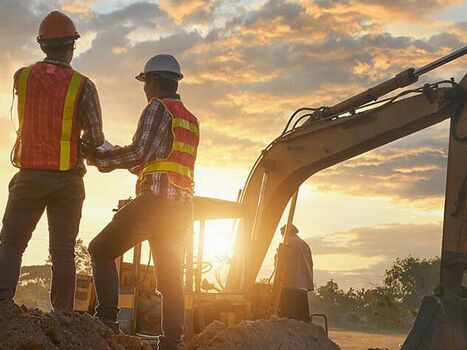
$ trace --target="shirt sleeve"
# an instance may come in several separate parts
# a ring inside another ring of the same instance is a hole
[[[93,164],[97,166],[99,170],[107,172],[116,169],[130,169],[147,162],[151,155],[150,150],[156,147],[157,139],[156,137],[158,129],[165,111],[164,107],[158,102],[153,102],[144,109],[138,123],[137,129],[133,137],[132,144],[122,147],[102,152],[100,151],[96,152],[93,157]]]
[[[81,139],[87,146],[96,147],[100,146],[104,142],[105,138],[103,132],[102,112],[97,90],[93,82],[88,79],[86,79],[83,87],[78,106],[78,117],[81,123],[82,134]]]

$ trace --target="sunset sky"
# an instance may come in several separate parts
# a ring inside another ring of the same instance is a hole
[[[80,35],[72,66],[95,82],[101,99],[106,139],[115,144],[124,145],[130,142],[140,114],[146,103],[141,83],[134,79],[148,58],[159,53],[170,53],[178,58],[185,76],[180,85],[182,100],[201,120],[201,142],[196,172],[196,194],[234,200],[245,181],[251,167],[263,148],[281,132],[290,115],[299,107],[330,105],[380,82],[409,67],[419,67],[467,44],[467,2],[456,0],[299,0],[295,1],[171,0],[152,1],[94,0],[75,1],[45,0],[1,0],[0,5],[0,209],[6,205],[8,182],[16,170],[10,165],[9,154],[16,135],[10,117],[12,94],[12,76],[17,69],[44,58],[35,40],[40,21],[49,11],[60,9],[74,20]],[[433,257],[440,254],[448,127],[445,122],[322,172],[309,179],[301,188],[295,223],[311,245],[314,255],[316,280],[319,285],[333,277],[343,287],[369,286],[380,281],[385,270],[397,256]],[[101,175],[92,167],[85,178],[87,195],[79,237],[88,243],[111,218],[118,200],[133,195],[135,177],[123,170]],[[41,264],[47,257],[48,236],[45,220],[39,224],[24,258],[24,264]],[[424,76],[418,85],[453,77],[459,81],[466,72],[466,57]],[[261,274],[266,275],[271,271],[273,252],[280,239],[276,237]]]

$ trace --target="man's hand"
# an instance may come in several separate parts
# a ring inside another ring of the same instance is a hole
[[[109,168],[105,168],[97,167],[98,171],[102,173],[108,173],[112,171],[113,170],[115,169]]]
[[[96,151],[96,147],[94,146],[92,146],[82,141],[81,141],[80,145],[80,149],[84,157],[84,158],[88,159],[88,160],[92,158],[93,155]]]

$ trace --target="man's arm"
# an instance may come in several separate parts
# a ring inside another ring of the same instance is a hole
[[[83,131],[81,138],[84,147],[90,148],[91,150],[101,145],[105,139],[103,132],[102,112],[98,95],[97,90],[93,82],[88,79],[85,80],[78,106],[78,117],[81,122],[80,126]]]
[[[169,123],[160,123],[165,116],[165,109],[159,102],[153,102],[146,107],[141,115],[135,135],[134,135],[132,144],[127,146],[117,148],[103,152],[99,150],[93,154],[92,163],[97,166],[100,171],[107,172],[117,169],[129,169],[145,163],[150,159],[150,150],[161,146],[164,140],[156,136],[161,125],[165,125]]]

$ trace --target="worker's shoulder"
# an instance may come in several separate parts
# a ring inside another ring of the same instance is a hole
[[[13,76],[13,79],[14,83],[16,89],[18,82],[20,76],[24,70],[28,68],[32,68],[33,64],[30,65],[21,67],[18,69],[16,71]]]
[[[297,245],[302,246],[309,246],[306,240],[305,240],[297,235],[291,235],[291,237],[289,239],[290,242]]]
[[[88,76],[73,68],[72,69],[74,73],[79,75],[83,80],[84,78],[84,81],[88,83],[93,87],[95,87],[95,85],[92,81]]]
[[[93,95],[98,96],[96,84],[87,76],[80,72],[74,69],[73,68],[74,73],[75,73],[79,74],[82,80],[83,80],[82,85],[83,92],[87,92]]]
[[[21,67],[15,71],[17,72],[14,73],[14,79],[16,80],[23,71],[28,68],[32,68],[34,64],[32,64],[30,65]]]
[[[146,106],[143,112],[144,114],[161,115],[161,116],[165,113],[169,111],[167,107],[163,102],[162,100],[156,98],[152,98]]]

